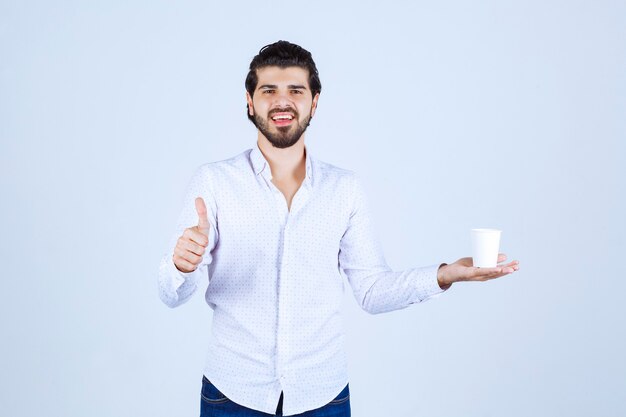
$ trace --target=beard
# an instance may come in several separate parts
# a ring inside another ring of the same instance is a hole
[[[301,123],[298,117],[298,113],[291,109],[283,111],[289,111],[294,113],[294,118],[291,124],[287,126],[270,126],[270,119],[261,117],[255,112],[254,116],[255,125],[275,148],[287,148],[292,146],[297,143],[310,124],[311,117],[310,113],[307,118]]]

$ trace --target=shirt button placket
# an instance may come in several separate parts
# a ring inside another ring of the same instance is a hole
[[[276,374],[282,385],[286,376],[284,375],[289,353],[289,348],[288,329],[289,325],[288,320],[288,290],[289,264],[288,260],[289,252],[289,214],[284,197],[279,190],[276,194],[280,208],[279,209],[282,214],[282,233],[283,231],[281,262],[279,271],[278,294],[278,312],[277,335],[277,353]]]

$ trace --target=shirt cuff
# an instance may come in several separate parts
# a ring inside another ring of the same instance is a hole
[[[437,278],[439,268],[442,263],[438,263],[433,265],[420,268],[420,277],[421,279],[418,286],[418,292],[420,300],[424,301],[431,298],[435,298],[439,296],[446,291],[440,287]]]
[[[187,281],[194,278],[194,276],[198,273],[200,268],[198,267],[193,271],[186,273],[178,270],[173,261],[173,257],[169,257],[167,263],[166,267],[168,268],[169,275],[172,279],[172,286],[171,288],[175,293],[181,285]]]

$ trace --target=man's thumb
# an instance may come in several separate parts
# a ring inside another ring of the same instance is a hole
[[[204,201],[201,197],[197,197],[195,201],[196,210],[199,218],[198,227],[202,232],[208,235],[209,228],[210,226],[207,215],[207,209]]]

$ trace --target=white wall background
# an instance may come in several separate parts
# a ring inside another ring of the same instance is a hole
[[[367,183],[388,263],[396,270],[470,257],[469,228],[494,226],[503,230],[501,251],[520,261],[520,271],[492,282],[455,284],[443,297],[376,317],[359,310],[350,292],[346,294],[353,416],[616,416],[625,414],[626,348],[623,258],[625,252],[626,6],[622,1],[340,2],[325,3],[160,1],[86,2],[0,1],[0,6],[0,261],[2,266],[0,407],[4,416],[190,416],[199,414],[201,376],[212,313],[199,290],[190,302],[172,311],[160,302],[156,289],[157,264],[174,229],[185,186],[195,167],[205,162],[225,159],[255,145],[256,131],[245,116],[244,80],[249,62],[262,46],[284,38],[313,52],[323,84],[318,110],[305,141],[317,158],[360,173]]]

